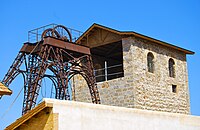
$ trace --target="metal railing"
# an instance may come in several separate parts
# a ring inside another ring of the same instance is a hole
[[[28,41],[29,43],[33,43],[37,42],[41,40],[41,36],[44,31],[49,28],[53,28],[59,24],[49,24],[44,26],[28,31]],[[72,36],[72,41],[74,42],[84,33],[82,32],[71,28],[67,28],[70,32]]]
[[[94,72],[95,77],[97,81],[97,82],[110,80],[111,79],[122,77],[124,73],[123,70],[123,64],[120,64],[111,66],[107,66],[107,62],[105,62],[105,64],[104,68],[99,69],[95,69]]]

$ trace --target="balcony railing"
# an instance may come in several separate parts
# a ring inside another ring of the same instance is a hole
[[[31,43],[35,43],[41,40],[41,36],[44,31],[49,28],[54,28],[54,27],[58,25],[56,24],[48,24],[50,25],[46,25],[32,30],[28,31],[28,42]],[[72,36],[72,42],[74,42],[84,33],[82,32],[71,28],[67,28],[70,32]]]

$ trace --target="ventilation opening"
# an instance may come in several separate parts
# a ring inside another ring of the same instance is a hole
[[[172,91],[173,93],[177,93],[177,85],[172,85]]]
[[[92,48],[91,51],[93,61],[94,69],[96,80],[98,82],[106,81],[109,80],[122,77],[124,76],[123,65],[123,56],[122,45],[122,41],[118,41],[118,42],[111,43]]]

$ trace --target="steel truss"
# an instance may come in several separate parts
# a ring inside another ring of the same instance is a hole
[[[93,68],[92,60],[89,48],[81,46],[71,42],[71,35],[69,31],[63,25],[59,25],[55,27],[45,30],[42,35],[42,40],[34,44],[26,43],[24,44],[16,58],[2,81],[6,86],[10,85],[17,75],[22,74],[24,79],[24,99],[23,103],[22,114],[26,113],[30,110],[35,107],[41,85],[42,80],[45,76],[51,79],[55,87],[56,92],[55,97],[57,99],[66,100],[70,100],[69,86],[68,83],[69,81],[74,75],[79,74],[83,76],[87,83],[90,91],[91,97],[93,103],[100,104],[100,98],[96,83],[96,80],[94,75]],[[53,72],[54,76],[46,74],[47,69]],[[63,31],[67,32],[68,36],[64,35]],[[25,65],[24,70],[22,65]]]

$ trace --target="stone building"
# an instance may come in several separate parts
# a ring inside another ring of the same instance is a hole
[[[122,32],[97,24],[93,24],[76,42],[79,44],[90,47],[95,71],[95,74],[102,105],[98,104],[92,104],[90,93],[86,82],[81,75],[74,76],[70,82],[72,87],[72,99],[79,102],[58,100],[56,99],[44,99],[41,103],[5,128],[5,130],[36,130],[34,129],[43,130],[55,130],[72,129],[91,130],[95,129],[100,130],[104,129],[115,130],[128,129],[149,130],[153,129],[172,130],[186,130],[190,129],[195,130],[200,130],[200,117],[190,115],[190,110],[188,82],[188,77],[186,57],[187,54],[194,54],[194,52],[139,34],[135,32]]]
[[[93,61],[98,88],[100,93],[101,103],[105,105],[109,105],[143,109],[159,111],[188,114],[190,113],[190,104],[188,84],[188,77],[186,55],[195,53],[193,52],[170,44],[135,32],[124,32],[116,30],[97,24],[93,24],[77,41],[78,44],[90,47]],[[73,99],[77,101],[87,102],[91,102],[89,90],[85,81],[80,75],[76,75],[73,80],[72,84],[74,89],[73,94]]]

